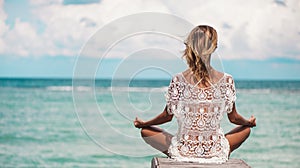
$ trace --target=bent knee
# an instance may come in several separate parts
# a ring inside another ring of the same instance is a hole
[[[250,127],[246,127],[244,131],[245,131],[245,133],[249,136],[251,132],[251,128]]]
[[[141,131],[141,136],[144,137],[148,137],[149,135],[149,130],[146,128],[142,128]]]

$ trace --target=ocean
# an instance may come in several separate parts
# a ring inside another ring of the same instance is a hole
[[[146,120],[155,116],[161,112],[166,104],[164,94],[169,83],[169,80],[136,80],[132,81],[122,80],[100,80],[92,81],[78,80],[72,83],[72,79],[30,79],[0,78],[0,167],[126,167],[150,167],[152,157],[162,155],[147,145],[140,137],[139,130],[134,127],[132,122],[136,116]],[[231,157],[244,160],[252,167],[264,168],[273,167],[299,167],[300,163],[300,81],[257,81],[236,80],[237,96],[237,111],[247,119],[253,114],[257,119],[257,127],[253,128],[250,136],[240,148],[232,153]],[[172,133],[176,133],[176,119],[161,126],[166,130]],[[235,126],[230,123],[225,115],[222,124],[225,133]]]

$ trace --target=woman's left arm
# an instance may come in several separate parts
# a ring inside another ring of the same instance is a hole
[[[233,106],[232,111],[231,113],[228,113],[228,117],[231,123],[237,124],[238,125],[242,125],[251,127],[255,127],[256,125],[256,118],[252,115],[249,120],[244,119],[236,110],[236,106],[234,102]]]
[[[171,121],[173,117],[173,115],[170,115],[167,111],[167,106],[166,106],[163,112],[151,120],[147,121],[144,121],[140,119],[136,118],[134,122],[135,127],[140,128],[146,127],[154,125],[158,125]]]

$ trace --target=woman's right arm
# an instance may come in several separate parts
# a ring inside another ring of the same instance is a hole
[[[233,123],[239,125],[247,126],[251,127],[255,127],[256,125],[256,118],[253,116],[251,116],[249,120],[244,119],[236,110],[236,106],[234,102],[233,106],[232,111],[231,113],[228,113],[228,117],[231,123]]]
[[[173,117],[173,115],[170,115],[167,111],[167,106],[166,106],[163,112],[151,120],[147,121],[144,121],[138,118],[135,119],[134,123],[135,127],[140,128],[146,127],[154,125],[158,125],[171,121]]]

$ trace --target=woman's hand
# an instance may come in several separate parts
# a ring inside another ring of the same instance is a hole
[[[141,128],[145,127],[145,122],[142,120],[136,117],[134,121],[134,126],[137,128]]]
[[[255,127],[256,125],[256,118],[252,115],[248,121],[249,121],[249,126],[251,127]]]
[[[163,112],[154,118],[150,120],[146,121],[144,121],[136,117],[134,121],[134,126],[137,128],[142,128],[151,126],[156,125],[165,124],[163,123],[170,122],[172,120],[173,116],[174,115],[169,115],[167,111],[167,106],[166,106]]]

